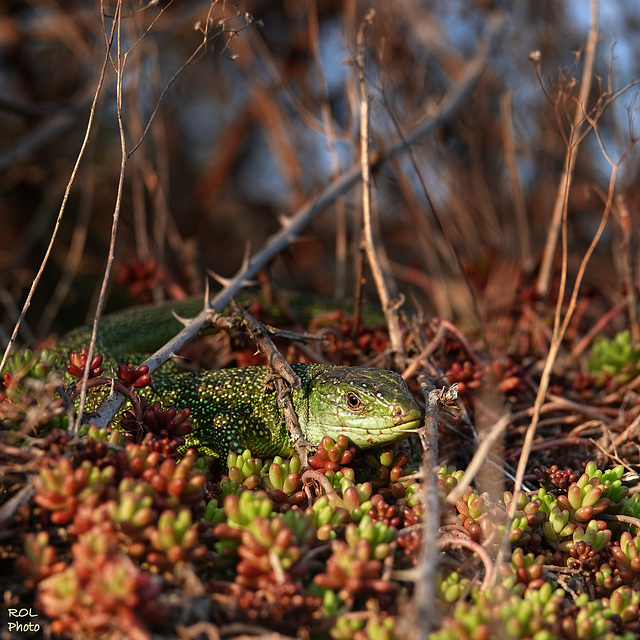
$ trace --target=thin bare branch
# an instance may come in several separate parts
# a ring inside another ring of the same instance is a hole
[[[435,389],[433,384],[423,378],[421,382],[421,389],[426,405],[424,428],[419,432],[423,446],[423,457],[421,471],[423,481],[422,496],[424,516],[420,554],[420,561],[418,565],[412,611],[415,617],[411,626],[413,640],[427,640],[431,630],[431,622],[437,619],[435,596],[435,583],[438,555],[435,543],[440,525],[440,494],[438,489],[436,472],[438,461],[438,415],[440,404],[440,391]]]
[[[369,112],[370,98],[366,84],[365,27],[372,24],[375,14],[372,9],[366,16],[358,32],[357,43],[358,54],[356,63],[358,70],[361,103],[360,136],[362,191],[363,242],[369,264],[387,323],[392,351],[396,367],[403,370],[405,363],[405,354],[399,318],[398,308],[393,303],[389,292],[388,281],[389,275],[383,271],[381,254],[384,250],[374,229],[374,225],[371,197],[372,193],[369,145]]]
[[[113,25],[116,31],[117,43],[117,90],[116,94],[117,108],[117,117],[121,148],[121,164],[117,192],[112,221],[112,225],[108,256],[94,318],[86,365],[85,366],[78,407],[77,417],[74,426],[73,433],[77,435],[81,426],[87,389],[87,382],[90,375],[91,365],[96,343],[99,323],[103,312],[112,268],[115,257],[115,246],[120,216],[126,169],[128,159],[125,128],[123,120],[123,85],[125,68],[128,54],[121,51],[122,36],[121,29],[121,0],[118,0]]]
[[[115,23],[109,35],[107,49],[94,94],[84,138],[73,169],[67,185],[50,240],[43,259],[31,286],[27,297],[0,364],[0,372],[3,368],[12,349],[24,318],[30,306],[32,299],[41,279],[48,261],[59,230],[73,184],[76,178],[80,164],[84,156],[92,129],[96,111],[96,106],[102,90],[109,58],[111,45],[113,41]]]
[[[590,28],[587,40],[585,60],[583,67],[582,79],[579,96],[572,119],[571,132],[567,145],[567,151],[563,173],[561,177],[550,224],[547,235],[545,248],[536,287],[539,294],[543,296],[547,295],[549,289],[558,239],[562,222],[563,213],[566,209],[566,203],[571,185],[581,137],[584,132],[583,127],[587,111],[587,103],[592,81],[599,30],[598,26],[599,0],[591,0],[591,9]]]

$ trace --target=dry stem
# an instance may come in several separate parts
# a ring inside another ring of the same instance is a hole
[[[587,110],[586,105],[591,85],[599,30],[598,25],[598,16],[599,0],[591,0],[591,22],[588,36],[579,97],[575,107],[563,173],[561,177],[550,224],[548,231],[543,258],[537,282],[537,292],[544,297],[548,293],[559,234],[563,221],[563,215],[566,210],[566,203],[570,189],[579,146],[583,136],[583,126]]]

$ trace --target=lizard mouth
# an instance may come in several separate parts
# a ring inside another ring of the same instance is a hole
[[[356,446],[363,447],[367,447],[383,445],[405,438],[409,433],[417,431],[420,427],[422,423],[422,415],[419,409],[416,407],[407,410],[403,408],[397,408],[393,416],[393,423],[385,422],[362,424],[359,428],[352,425],[348,433],[345,430],[345,434]]]
[[[417,407],[413,407],[406,411],[401,408],[398,408],[394,417],[394,429],[405,431],[415,430],[420,427],[422,420],[422,413]]]
[[[422,415],[419,409],[412,409],[407,412],[403,413],[400,417],[394,421],[394,430],[401,431],[416,431],[422,424]]]

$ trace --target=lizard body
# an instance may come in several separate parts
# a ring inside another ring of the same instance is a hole
[[[282,408],[278,404],[275,391],[268,391],[269,368],[257,366],[231,369],[154,374],[151,386],[166,406],[173,404],[179,408],[189,408],[194,419],[194,429],[179,452],[195,447],[202,454],[223,457],[231,450],[240,452],[247,448],[259,456],[288,455],[293,451]],[[291,391],[293,403],[303,436],[312,444],[317,445],[325,435],[335,438],[342,433],[360,448],[381,445],[401,439],[420,425],[421,413],[402,378],[396,373],[381,369],[298,363],[291,366],[302,382],[300,389]],[[128,360],[129,353],[152,350],[173,336],[180,325],[169,311],[176,304],[121,312],[105,317],[100,325],[96,350],[110,363]],[[90,331],[86,326],[71,332],[60,341],[57,352],[61,361],[72,350],[78,351],[89,343]],[[198,311],[190,305],[186,310],[177,305],[177,313]]]

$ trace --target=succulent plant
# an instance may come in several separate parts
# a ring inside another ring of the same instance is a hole
[[[592,356],[587,359],[587,366],[590,373],[596,377],[597,382],[601,385],[609,383],[615,386],[628,382],[640,373],[640,345],[633,343],[630,330],[626,329],[615,335],[613,339],[600,336],[595,339],[592,348]]]
[[[69,523],[73,518],[80,503],[91,497],[95,505],[115,475],[115,468],[110,466],[101,470],[87,461],[83,462],[80,466],[74,469],[68,458],[62,457],[57,460],[57,464],[51,468],[43,468],[34,483],[36,489],[35,502],[49,512],[52,523],[60,525]]]
[[[147,640],[151,637],[147,625],[164,617],[164,611],[155,603],[161,587],[160,582],[141,570],[125,555],[118,552],[110,525],[105,523],[80,536],[71,548],[71,564],[40,581],[37,590],[38,605],[46,616],[52,619],[51,628],[56,634],[77,634],[83,637],[96,637],[115,633],[136,640]]]
[[[355,454],[356,448],[350,445],[346,436],[340,435],[334,440],[327,436],[323,438],[315,454],[308,459],[308,464],[314,469],[330,471],[338,471],[341,467],[349,464],[352,460]]]
[[[28,349],[11,355],[2,373],[2,383],[0,387],[0,418],[4,429],[19,430],[28,433],[34,431],[39,435],[52,432],[57,429],[66,429],[68,421],[67,413],[62,399],[57,396],[57,390],[63,381],[61,375],[53,369],[53,355],[45,349],[36,354]]]
[[[366,513],[357,525],[353,523],[348,524],[345,533],[345,539],[348,545],[353,549],[358,549],[359,552],[364,552],[364,548],[368,549],[369,557],[382,560],[388,556],[391,551],[391,542],[395,539],[396,530],[382,522],[375,521]]]
[[[318,540],[326,541],[337,537],[336,529],[340,527],[349,517],[347,510],[332,504],[327,496],[323,496],[315,501],[312,507],[307,508],[306,513],[313,518],[313,523],[317,531],[317,536]]]
[[[146,561],[156,570],[161,570],[169,568],[175,570],[175,564],[186,562],[196,562],[204,557],[206,553],[206,547],[199,543],[197,524],[193,522],[191,511],[183,507],[178,513],[169,509],[160,514],[156,527],[151,529],[148,534],[151,544],[156,553],[151,552],[146,555]]]
[[[345,541],[337,540],[332,541],[332,552],[326,563],[326,572],[318,574],[314,577],[315,584],[322,588],[334,590],[343,604],[352,602],[356,595],[371,594],[375,595],[386,594],[397,591],[397,583],[383,579],[381,575],[382,569],[382,562],[377,558],[372,558],[372,545],[368,539],[362,538],[353,546],[349,546]]]
[[[341,485],[342,498],[344,507],[349,511],[351,519],[356,522],[361,520],[364,514],[369,510],[373,508],[373,504],[370,499],[373,492],[373,486],[368,482],[355,484],[347,478],[343,478]]]
[[[27,585],[32,588],[45,578],[66,568],[66,564],[62,561],[56,562],[56,549],[50,544],[50,537],[47,531],[41,531],[36,534],[31,532],[26,534],[24,544],[24,555],[18,557],[16,564],[18,569],[27,577]]]

